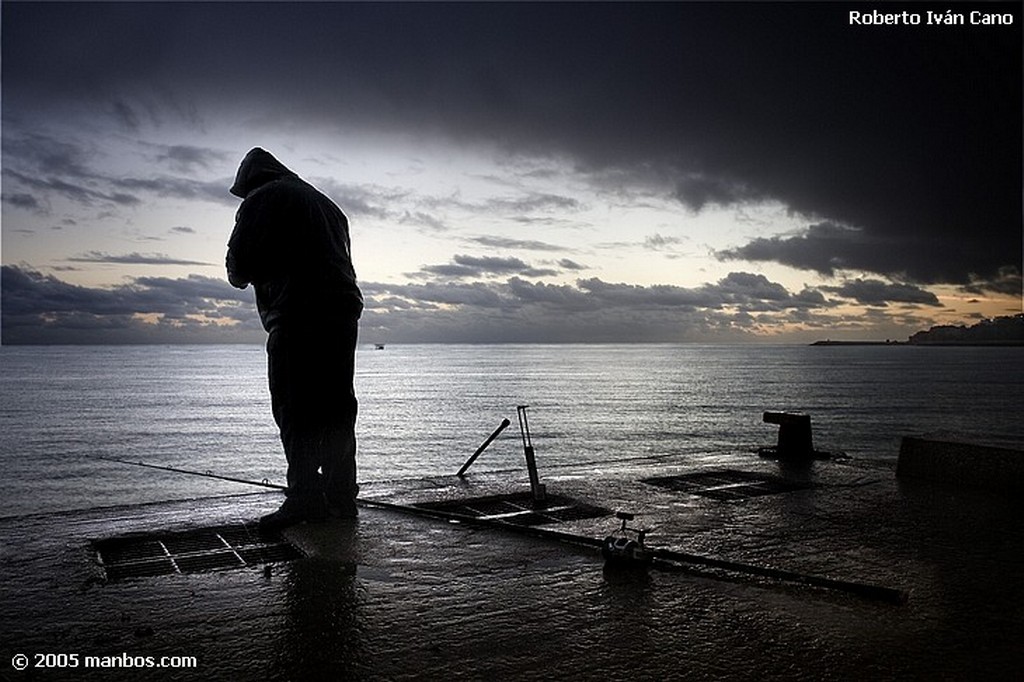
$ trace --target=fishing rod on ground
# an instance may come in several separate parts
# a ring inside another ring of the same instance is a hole
[[[203,472],[143,462],[96,455],[84,455],[88,458],[127,465],[208,478],[280,490],[286,490],[287,486],[271,483],[267,478],[259,481],[215,474],[210,471]]]
[[[647,548],[643,543],[646,532],[627,527],[627,522],[633,519],[633,514],[620,512],[616,515],[622,522],[619,536],[613,535],[601,539],[545,528],[513,524],[498,520],[383,501],[361,498],[356,501],[360,506],[389,510],[421,517],[465,524],[582,546],[600,548],[608,566],[629,568],[650,566],[669,569],[683,565],[698,565],[743,574],[760,576],[780,581],[839,591],[868,599],[900,604],[907,602],[907,594],[901,590],[869,584],[841,580],[687,553],[675,550]],[[286,490],[286,486],[272,483],[265,479],[259,481],[143,462],[100,456],[87,456],[93,459],[279,490]],[[640,541],[622,539],[625,532],[636,532]]]

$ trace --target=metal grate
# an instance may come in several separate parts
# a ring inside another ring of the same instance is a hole
[[[196,573],[294,560],[303,557],[302,553],[277,533],[271,533],[243,524],[142,536],[138,535],[110,538],[94,541],[93,547],[109,581],[117,581],[129,578]]]
[[[419,503],[413,506],[421,508],[450,514],[503,522],[523,526],[533,526],[599,517],[609,515],[611,512],[603,508],[579,502],[568,497],[549,495],[542,501],[535,500],[530,492],[469,499]]]
[[[641,479],[645,483],[677,491],[724,501],[735,501],[758,496],[783,493],[812,487],[807,483],[789,481],[780,477],[764,474],[734,470],[712,471]]]

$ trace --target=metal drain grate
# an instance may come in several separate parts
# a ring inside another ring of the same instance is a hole
[[[548,495],[544,501],[535,501],[531,493],[512,494],[460,500],[451,500],[415,504],[416,507],[450,514],[503,522],[523,526],[533,526],[599,517],[609,515],[611,512],[603,508],[583,503],[564,496]]]
[[[139,535],[110,538],[94,541],[93,547],[109,581],[117,581],[129,578],[204,572],[294,560],[304,555],[277,533],[270,533],[242,524],[144,536]]]
[[[677,491],[724,501],[735,501],[758,496],[776,494],[809,488],[810,484],[791,481],[772,475],[734,470],[721,470],[642,479],[644,483]]]

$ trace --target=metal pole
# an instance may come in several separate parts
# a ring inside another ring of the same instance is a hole
[[[530,482],[532,494],[535,501],[540,502],[546,500],[546,490],[544,485],[539,482],[534,450],[528,424],[526,411],[528,406],[517,406],[517,410],[524,449],[524,453],[526,461]]]
[[[456,476],[462,478],[468,469],[478,457],[504,429],[510,425],[510,421],[505,417],[500,425],[483,443],[470,457],[464,464],[457,473]]]

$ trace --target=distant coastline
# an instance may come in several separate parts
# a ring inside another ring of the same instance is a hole
[[[915,333],[905,341],[885,340],[881,341],[837,340],[826,339],[813,342],[812,346],[949,346],[984,346],[993,347],[1024,346],[1024,313],[1015,315],[984,320],[971,326],[954,326],[950,325],[934,326],[928,330]]]
[[[987,342],[981,341],[958,341],[936,342],[884,341],[835,340],[827,339],[813,342],[810,346],[963,346],[986,347],[1007,347],[1024,346],[1024,341],[1020,340],[992,341]]]
[[[809,345],[816,346],[881,346],[904,345],[910,345],[905,341],[893,341],[889,340],[883,341],[857,340],[835,340],[827,339],[813,342]]]

